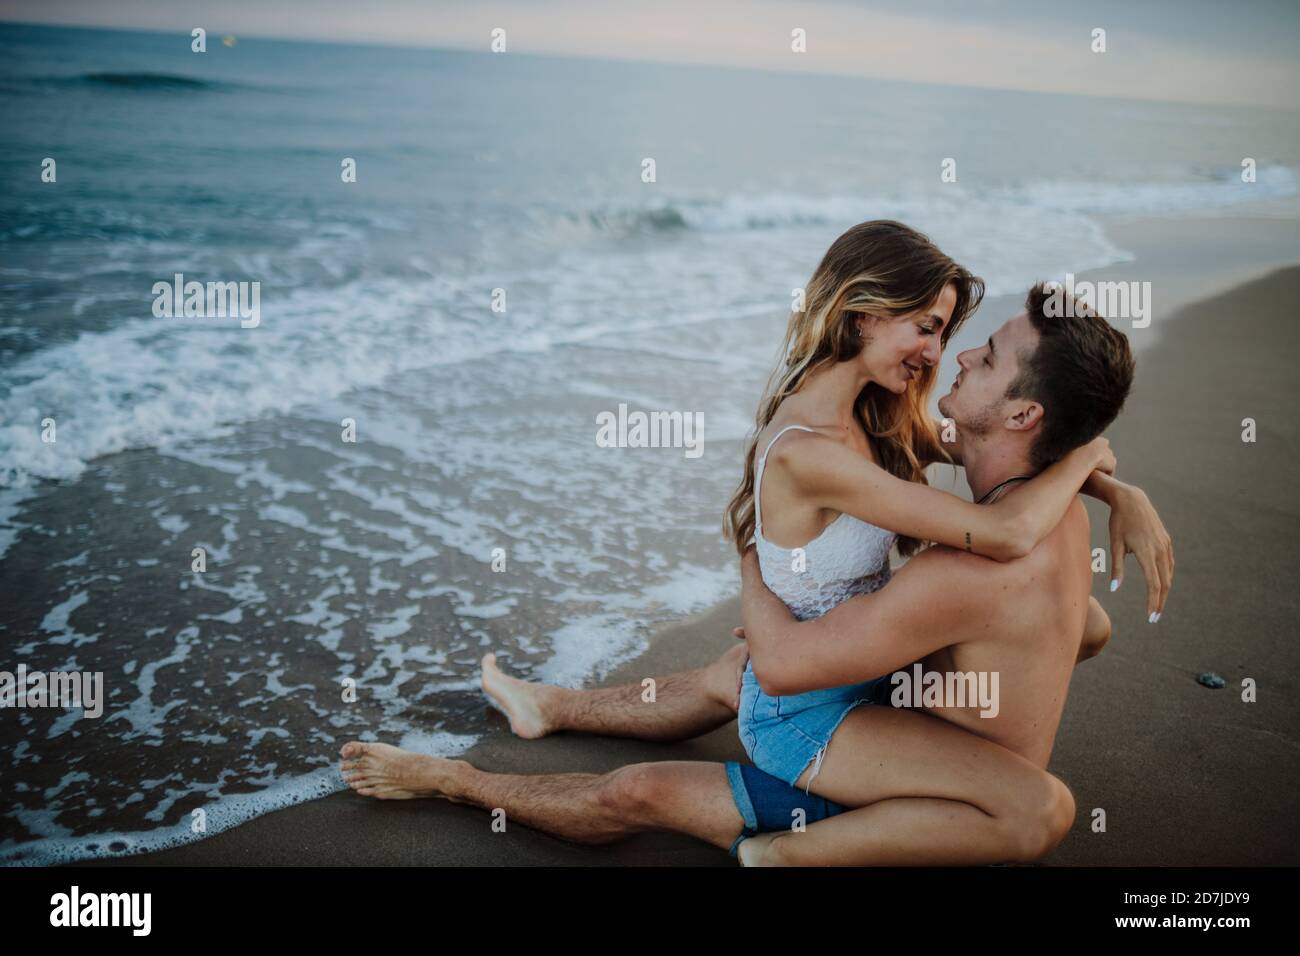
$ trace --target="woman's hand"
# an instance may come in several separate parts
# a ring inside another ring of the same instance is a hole
[[[1112,566],[1111,592],[1117,590],[1123,579],[1126,554],[1135,554],[1148,585],[1148,621],[1156,624],[1162,612],[1172,583],[1175,563],[1171,538],[1145,492],[1135,486],[1117,482],[1110,501],[1111,509],[1109,524]]]
[[[1117,466],[1116,457],[1111,449],[1108,439],[1099,437],[1089,443],[1088,448],[1095,456],[1096,463],[1093,469],[1112,476]]]
[[[730,705],[735,712],[739,711],[741,693],[743,685],[743,677],[749,658],[748,647],[742,644],[734,646],[724,653],[715,666],[727,674],[727,685],[730,692]],[[743,627],[735,627],[732,634],[743,641],[744,637]]]

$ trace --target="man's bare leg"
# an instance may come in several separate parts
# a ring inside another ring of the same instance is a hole
[[[660,762],[631,765],[606,774],[511,775],[483,772],[462,761],[415,754],[382,744],[352,742],[343,747],[343,773],[349,785],[360,794],[382,799],[444,798],[489,810],[504,809],[508,819],[574,842],[601,846],[645,830],[668,830],[684,833],[723,849],[729,848],[743,828],[722,764],[701,762]],[[1013,838],[988,826],[989,816],[967,803],[951,800],[898,796],[812,824],[805,832],[764,834],[741,843],[741,860],[749,865],[863,865],[962,864],[1036,859],[1052,847],[1027,840],[1025,827]],[[892,775],[880,789],[912,785],[904,775]]]
[[[495,653],[482,659],[481,685],[485,693],[508,717],[513,733],[529,740],[565,730],[666,742],[687,740],[718,728],[734,718],[738,707],[739,683],[747,658],[747,647],[738,643],[709,666],[656,678],[656,698],[653,704],[641,700],[645,689],[640,683],[586,690],[578,690],[522,680],[503,673],[497,665]],[[1079,658],[1080,662],[1098,652],[1109,635],[1109,621],[1095,600],[1090,599],[1087,634]],[[1099,632],[1104,622],[1105,637],[1092,638],[1094,630]]]
[[[360,794],[386,800],[440,797],[490,810],[503,809],[508,819],[577,843],[604,845],[645,830],[675,830],[728,850],[743,828],[743,821],[732,800],[723,764],[698,762],[660,762],[630,765],[606,774],[511,775],[482,772],[466,762],[411,753],[385,744],[350,742],[342,748],[344,778]]]
[[[521,680],[501,672],[492,653],[482,660],[482,686],[485,693],[507,716],[514,734],[531,740],[562,730],[657,741],[678,741],[692,738],[722,726],[736,717],[740,680],[747,658],[746,646],[739,643],[714,662],[702,668],[655,678],[655,701],[642,700],[646,689],[639,683],[587,690],[577,690]]]

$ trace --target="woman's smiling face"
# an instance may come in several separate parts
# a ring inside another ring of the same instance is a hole
[[[913,382],[919,380],[926,368],[937,364],[942,350],[942,334],[951,319],[957,297],[956,288],[950,283],[929,306],[896,319],[886,319],[870,322],[864,318],[858,319],[860,333],[866,343],[860,357],[872,381],[896,394],[903,394]]]

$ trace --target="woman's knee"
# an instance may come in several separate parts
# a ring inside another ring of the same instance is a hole
[[[1075,801],[1067,786],[1055,776],[1044,772],[1039,780],[1025,789],[1021,805],[1016,812],[1004,817],[1014,861],[1029,862],[1043,858],[1060,844],[1072,827],[1076,811]]]
[[[1095,599],[1090,598],[1090,605],[1083,638],[1078,657],[1079,662],[1099,655],[1112,636],[1111,620]]]
[[[1050,776],[1053,786],[1053,795],[1049,815],[1047,838],[1049,843],[1044,850],[1043,855],[1054,849],[1062,842],[1072,829],[1076,814],[1076,804],[1072,794],[1067,785],[1057,777]]]

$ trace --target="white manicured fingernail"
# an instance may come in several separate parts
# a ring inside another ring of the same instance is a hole
[[[1113,579],[1110,583],[1110,590],[1113,594],[1118,588],[1120,583],[1118,579]]]

